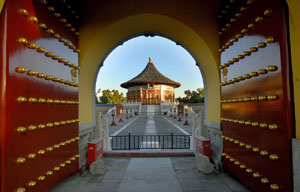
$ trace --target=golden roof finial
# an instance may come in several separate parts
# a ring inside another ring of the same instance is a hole
[[[149,57],[149,63],[152,63],[152,57]]]

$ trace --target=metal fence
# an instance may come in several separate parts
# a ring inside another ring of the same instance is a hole
[[[189,149],[190,147],[190,136],[192,135],[172,135],[174,134],[168,135],[132,135],[129,133],[128,135],[118,136],[111,136],[111,146],[112,150],[125,150],[152,149]]]

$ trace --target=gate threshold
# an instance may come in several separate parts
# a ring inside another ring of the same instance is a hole
[[[112,151],[105,151],[104,153],[104,157],[188,157],[195,156],[194,150],[133,150],[129,151],[119,150],[116,150]]]

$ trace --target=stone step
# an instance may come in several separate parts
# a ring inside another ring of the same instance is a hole
[[[190,150],[167,150],[162,151],[160,150],[133,150],[131,151],[114,151],[104,152],[104,157],[188,157],[195,156],[194,151]]]

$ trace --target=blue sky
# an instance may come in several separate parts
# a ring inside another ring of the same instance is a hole
[[[194,90],[203,86],[203,80],[199,69],[196,65],[196,61],[192,57],[183,47],[177,45],[172,41],[162,37],[157,36],[153,37],[148,37],[140,36],[124,42],[124,44],[115,48],[105,60],[104,65],[100,70],[97,78],[95,91],[101,88],[101,90],[108,89],[116,89],[126,94],[127,89],[121,88],[120,84],[133,78],[139,74],[146,66],[149,60],[149,57],[152,57],[153,62],[156,67],[162,74],[175,81],[181,83],[181,87],[175,89],[175,97],[184,96],[184,91],[189,89]]]

